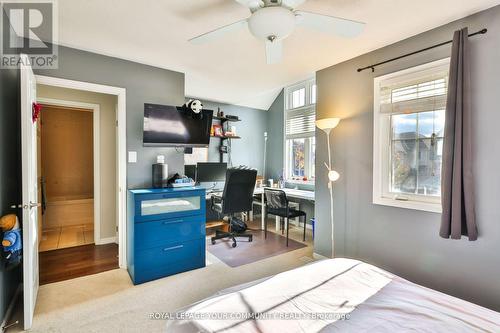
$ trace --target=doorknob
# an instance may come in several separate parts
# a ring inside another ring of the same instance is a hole
[[[29,206],[27,207],[30,209],[37,207],[40,207],[41,205],[40,203],[36,203],[30,202]]]
[[[40,203],[36,203],[30,202],[30,204],[28,205],[24,205],[20,204],[16,205],[11,205],[10,208],[15,209],[20,208],[27,209],[31,209],[36,207],[40,207],[41,205]]]

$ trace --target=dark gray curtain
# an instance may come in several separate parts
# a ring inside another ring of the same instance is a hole
[[[468,28],[454,32],[449,78],[444,139],[442,175],[442,218],[440,232],[440,236],[444,238],[460,239],[462,235],[468,236],[469,240],[476,240],[478,235],[475,217],[472,159],[472,112],[470,96],[470,59],[468,41]]]

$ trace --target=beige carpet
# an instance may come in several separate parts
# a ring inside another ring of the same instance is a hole
[[[165,320],[151,320],[148,315],[153,312],[171,312],[207,297],[222,289],[271,275],[303,265],[311,261],[312,246],[307,247],[242,266],[231,268],[212,255],[207,254],[208,267],[172,276],[133,287],[126,270],[120,269],[66,281],[40,286],[32,332],[163,332],[166,324]],[[9,329],[8,332],[19,332],[22,326],[22,320],[19,325]],[[15,315],[18,319],[22,317],[20,304]]]

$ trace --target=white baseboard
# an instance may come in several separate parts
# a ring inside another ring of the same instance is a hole
[[[14,294],[14,295],[5,313],[5,315],[0,325],[0,332],[5,332],[5,327],[8,325],[13,324],[8,322],[11,317],[14,310],[16,304],[22,292],[22,283],[20,283]],[[15,324],[19,324],[18,322]]]
[[[96,246],[97,245],[101,245],[113,243],[117,243],[117,238],[115,237],[109,237],[107,238],[102,238],[98,240],[95,241]]]

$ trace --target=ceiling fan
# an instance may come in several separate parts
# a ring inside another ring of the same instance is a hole
[[[318,30],[323,32],[346,37],[354,37],[360,34],[364,27],[364,23],[346,19],[304,11],[294,9],[307,0],[234,0],[250,9],[252,15],[247,18],[219,28],[188,40],[195,44],[205,43],[220,37],[226,33],[246,27],[247,27],[254,36],[259,39],[265,41],[267,63],[272,64],[279,63],[282,58],[283,40],[291,34],[297,25]]]

